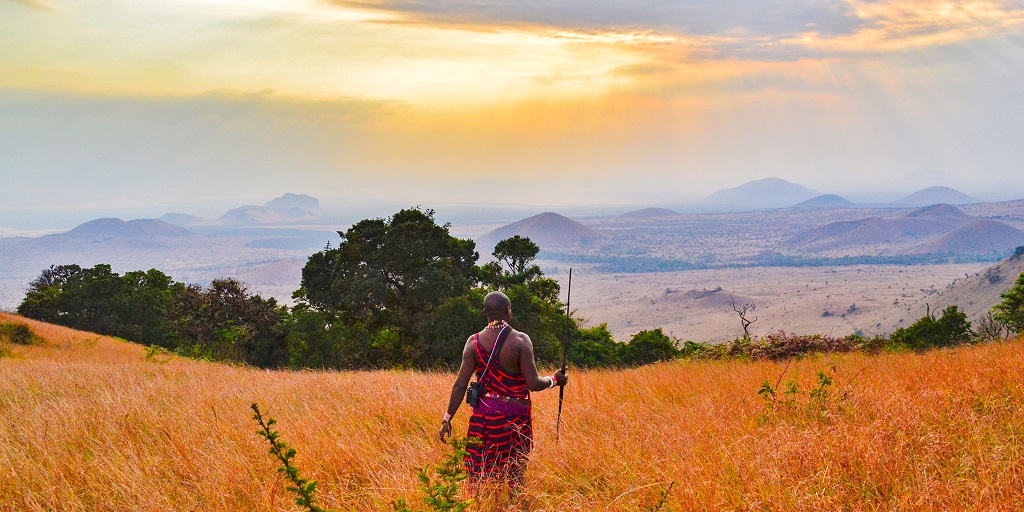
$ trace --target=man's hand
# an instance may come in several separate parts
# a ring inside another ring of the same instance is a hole
[[[563,370],[560,369],[555,371],[553,375],[556,381],[556,385],[561,386],[565,386],[568,381],[568,377]]]
[[[451,436],[452,428],[450,421],[443,421],[439,432],[439,436],[442,443],[446,443]]]

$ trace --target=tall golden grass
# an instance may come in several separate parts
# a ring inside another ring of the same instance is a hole
[[[667,363],[632,370],[575,372],[567,391],[560,443],[554,437],[557,393],[535,394],[535,446],[524,491],[532,510],[641,510],[656,503],[666,486],[675,483],[663,510],[1008,510],[1021,508],[1024,497],[1024,341],[1015,341],[917,354],[812,356],[794,363],[742,362]],[[175,358],[165,364],[146,360],[142,347],[108,338],[27,321],[48,342],[45,346],[12,347],[13,356],[0,359],[0,510],[296,510],[251,419],[249,405],[255,402],[276,419],[283,438],[300,451],[297,460],[305,476],[319,481],[319,503],[345,510],[387,510],[396,496],[418,503],[413,466],[441,460],[447,449],[435,437],[454,375],[397,371],[336,373],[264,371]],[[814,384],[817,371],[835,367],[834,391],[848,398],[830,403],[826,416],[809,419],[781,414],[763,421],[766,407],[756,391],[765,380],[776,382],[783,370],[806,390]],[[463,408],[457,416],[455,430],[465,432],[468,412]],[[0,321],[25,321],[7,314]]]

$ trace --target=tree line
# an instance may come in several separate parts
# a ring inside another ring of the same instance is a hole
[[[639,333],[627,342],[616,342],[604,324],[586,329],[562,308],[559,285],[533,263],[540,248],[528,238],[517,236],[498,242],[492,253],[494,260],[480,266],[474,241],[451,236],[448,224],[437,224],[433,211],[411,207],[389,217],[362,220],[340,234],[338,243],[310,256],[303,269],[300,288],[292,295],[297,305],[289,308],[250,292],[236,279],[219,279],[206,286],[176,282],[157,269],[119,274],[103,263],[87,269],[76,265],[51,266],[32,282],[17,312],[26,317],[164,348],[182,355],[270,368],[378,369],[383,368],[450,368],[458,366],[466,338],[486,323],[482,299],[489,290],[503,290],[512,302],[514,327],[531,335],[539,361],[552,365],[561,361],[563,344],[569,337],[571,363],[584,367],[627,366],[671,359],[679,355],[677,344],[659,329]]]
[[[236,279],[218,279],[205,286],[177,282],[156,269],[119,274],[103,263],[87,269],[76,265],[51,266],[32,282],[16,312],[30,318],[164,348],[184,356],[242,363],[265,368],[379,369],[384,368],[440,369],[458,367],[466,337],[486,323],[482,299],[491,289],[506,292],[512,303],[514,327],[531,335],[539,362],[551,365],[560,363],[565,342],[569,343],[568,361],[579,367],[615,367],[637,365],[683,357],[787,357],[815,351],[870,350],[917,350],[952,346],[1024,332],[1024,274],[1003,296],[1003,301],[975,328],[955,305],[925,317],[887,337],[864,338],[856,335],[843,339],[775,333],[753,341],[748,336],[723,345],[688,341],[681,346],[659,329],[641,331],[625,343],[615,340],[605,324],[587,328],[564,311],[559,284],[533,263],[541,249],[528,238],[516,236],[498,242],[492,251],[493,260],[481,265],[474,241],[451,236],[448,224],[437,224],[433,211],[411,207],[389,217],[362,220],[340,234],[338,243],[310,256],[302,270],[301,287],[292,294],[297,304],[289,308],[250,292]],[[1024,257],[1023,247],[1012,258]]]

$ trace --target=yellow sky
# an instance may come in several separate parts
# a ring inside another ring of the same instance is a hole
[[[631,198],[668,180],[715,186],[728,180],[778,175],[820,183],[856,183],[849,173],[857,168],[880,174],[937,166],[964,173],[984,166],[1006,174],[1018,152],[1001,152],[999,133],[1015,128],[1005,105],[1017,105],[1024,4],[1019,0],[954,2],[925,0],[835,1],[787,0],[771,4],[737,1],[655,0],[601,4],[569,0],[503,2],[439,0],[0,0],[0,91],[63,93],[87,101],[194,99],[204,106],[217,101],[238,114],[167,112],[167,126],[210,126],[211,133],[262,142],[258,162],[294,159],[294,148],[279,141],[302,138],[309,183],[371,174],[403,176],[413,171],[467,179],[483,171],[594,177],[591,194],[611,196],[634,185]],[[3,103],[38,118],[38,133],[68,129],[57,125],[68,113],[47,113],[15,98]],[[278,117],[241,112],[234,101],[272,102]],[[102,112],[113,127],[139,122],[127,107]],[[55,140],[21,134],[18,144],[47,154]],[[213,148],[190,166],[217,161],[216,172],[237,173]],[[965,119],[982,121],[976,141],[967,141],[958,125]],[[25,151],[21,166],[63,169],[56,156],[47,165]],[[88,157],[98,167],[111,168],[110,149]],[[92,144],[123,144],[113,137]],[[70,152],[63,160],[87,158]],[[146,163],[146,153],[130,161]]]
[[[8,0],[0,5],[6,22],[1,21],[0,86],[26,88],[54,88],[90,93],[141,95],[197,94],[220,89],[243,91],[272,90],[282,95],[324,98],[345,97],[396,100],[431,106],[507,103],[524,100],[570,100],[683,82],[718,83],[763,70],[755,54],[732,56],[724,48],[737,46],[770,53],[792,51],[829,51],[848,58],[862,52],[879,52],[950,43],[1014,29],[1024,23],[1024,10],[1008,1],[946,2],[911,0],[848,3],[853,14],[863,23],[847,34],[823,35],[811,24],[802,32],[785,36],[744,33],[743,26],[722,34],[686,34],[661,26],[653,18],[648,28],[587,27],[547,26],[528,21],[502,20],[447,23],[400,10],[400,2],[390,12],[386,1],[360,9],[319,0],[148,0],[144,2],[101,0]],[[800,75],[800,61],[775,69]]]

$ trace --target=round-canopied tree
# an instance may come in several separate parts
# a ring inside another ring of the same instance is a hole
[[[302,285],[294,296],[316,310],[336,312],[340,320],[350,326],[359,326],[387,341],[385,349],[394,363],[409,363],[418,354],[432,352],[427,345],[432,342],[419,336],[420,325],[443,303],[467,293],[476,282],[476,262],[479,257],[473,241],[450,236],[448,224],[438,225],[434,218],[434,211],[412,208],[400,211],[387,219],[369,219],[358,222],[340,235],[341,243],[310,256],[302,272]]]

